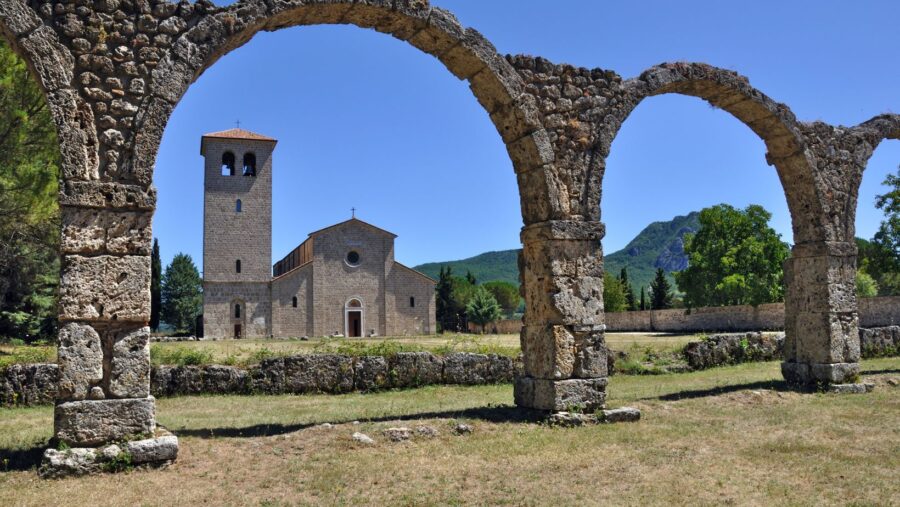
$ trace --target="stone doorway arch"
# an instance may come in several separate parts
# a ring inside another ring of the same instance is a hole
[[[45,92],[57,128],[61,155],[62,260],[60,294],[60,347],[98,347],[104,355],[61,354],[60,374],[72,389],[58,393],[55,436],[71,445],[95,445],[154,431],[154,400],[149,395],[149,296],[151,220],[156,201],[151,174],[162,134],[172,111],[192,82],[220,57],[250,40],[258,31],[313,24],[350,24],[390,34],[439,59],[455,77],[465,80],[494,123],[507,148],[517,176],[523,221],[520,274],[527,309],[521,338],[527,374],[516,382],[515,397],[520,406],[548,410],[597,407],[604,404],[607,372],[602,297],[602,225],[599,207],[605,158],[620,125],[643,96],[669,92],[696,95],[732,113],[762,137],[785,188],[794,222],[795,255],[786,266],[791,284],[787,299],[789,339],[784,375],[795,383],[838,382],[849,379],[859,364],[854,358],[856,300],[852,288],[856,251],[851,242],[859,177],[873,149],[885,137],[898,138],[900,117],[886,114],[852,128],[797,122],[786,106],[771,101],[736,74],[700,64],[668,64],[655,67],[630,81],[612,71],[557,65],[539,57],[502,57],[477,31],[462,27],[451,14],[422,0],[243,0],[224,8],[207,1],[172,3],[162,0],[80,2],[43,0],[0,0],[0,33],[25,60]],[[101,396],[86,400],[86,390],[99,382],[83,372],[97,371],[97,361],[104,362]]]

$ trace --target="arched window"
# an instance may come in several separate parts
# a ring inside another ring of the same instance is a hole
[[[298,304],[298,299],[295,295],[292,299],[292,306],[295,308],[297,308]]]
[[[223,154],[222,159],[221,174],[224,176],[235,176],[235,156],[232,152],[228,151]]]
[[[243,161],[243,176],[257,176],[256,165],[256,158],[254,153],[250,152],[244,154]]]
[[[237,319],[241,318],[241,307],[240,303],[236,303],[234,309],[234,318],[238,318]]]
[[[237,199],[236,202],[236,212],[240,213],[241,211],[242,213],[242,201],[241,199]]]
[[[236,273],[241,273],[241,260],[236,260],[235,265]]]
[[[362,306],[360,301],[357,299],[351,299],[347,304],[348,309],[349,308],[359,308]]]

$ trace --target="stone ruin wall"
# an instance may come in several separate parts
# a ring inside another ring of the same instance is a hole
[[[793,219],[793,255],[786,263],[786,337],[783,375],[794,384],[838,383],[854,378],[859,369],[858,321],[854,282],[856,254],[854,227],[857,192],[866,161],[883,138],[900,139],[900,115],[881,115],[854,127],[799,122],[788,107],[765,96],[739,74],[700,63],[660,64],[629,80],[610,70],[578,68],[524,55],[504,58],[475,30],[461,26],[452,14],[420,0],[244,0],[223,8],[206,1],[172,3],[158,0],[0,0],[0,33],[26,61],[44,91],[57,126],[61,155],[62,262],[60,292],[60,374],[67,382],[60,388],[56,413],[56,436],[72,444],[87,445],[154,430],[154,400],[149,394],[148,335],[151,220],[156,201],[152,180],[154,161],[168,117],[192,82],[222,56],[250,40],[258,31],[313,24],[351,24],[384,32],[438,58],[454,76],[467,81],[506,145],[517,176],[524,224],[520,268],[526,311],[522,333],[525,374],[515,383],[517,405],[554,411],[575,406],[590,410],[604,405],[607,373],[603,307],[600,198],[605,159],[620,126],[643,98],[667,92],[696,96],[734,115],[765,141],[768,161],[779,174]]]

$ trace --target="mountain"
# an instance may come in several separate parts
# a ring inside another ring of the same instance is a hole
[[[518,263],[517,258],[519,249],[511,250],[488,252],[467,259],[452,261],[428,263],[416,266],[413,268],[437,280],[441,266],[450,266],[454,275],[459,276],[464,276],[467,270],[471,271],[479,283],[494,280],[501,280],[510,282],[519,285]]]
[[[605,256],[605,270],[618,276],[623,266],[627,267],[630,281],[638,297],[642,286],[649,288],[650,281],[654,278],[656,269],[660,266],[667,272],[674,288],[674,281],[671,277],[671,272],[683,270],[687,267],[687,257],[684,253],[683,235],[687,233],[696,232],[699,228],[699,212],[693,212],[685,216],[677,216],[670,221],[651,223],[621,250]],[[519,249],[484,253],[467,259],[423,264],[413,268],[437,280],[441,266],[451,266],[454,275],[464,276],[467,270],[471,271],[479,282],[502,280],[518,284],[518,271],[517,258]]]
[[[604,266],[607,271],[618,276],[623,267],[627,268],[630,282],[639,297],[641,285],[649,289],[650,281],[654,278],[656,269],[663,268],[668,274],[685,269],[689,263],[684,251],[683,237],[687,233],[696,232],[699,228],[699,212],[692,212],[685,216],[677,216],[670,221],[651,223],[621,250],[605,256]],[[674,279],[670,278],[674,286]]]

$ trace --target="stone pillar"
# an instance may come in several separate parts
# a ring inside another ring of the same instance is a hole
[[[819,242],[799,244],[793,247],[792,256],[786,260],[784,266],[786,290],[785,299],[785,359],[782,365],[782,373],[789,383],[806,388],[855,382],[859,374],[860,348],[859,344],[857,303],[855,289],[856,259],[856,245],[852,243]]]
[[[150,394],[150,368],[149,345],[151,222],[156,193],[138,186],[96,182],[67,182],[61,192],[62,252],[59,310],[59,382],[54,421],[56,438],[72,447],[95,447],[112,442],[153,435],[155,428],[154,399]]]
[[[608,373],[603,320],[603,278],[601,241],[604,231],[603,224],[595,221],[557,221],[553,220],[529,225],[522,229],[523,250],[519,259],[526,309],[521,336],[525,375],[515,380],[515,403],[521,407],[552,411],[574,409],[592,410],[604,406]]]

